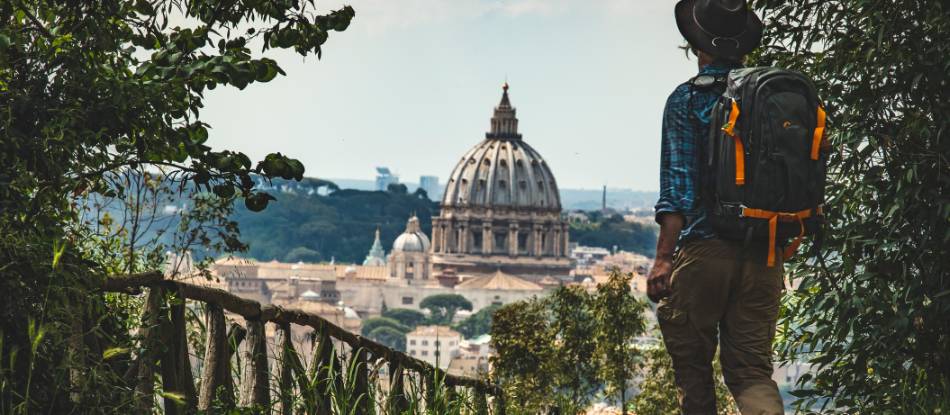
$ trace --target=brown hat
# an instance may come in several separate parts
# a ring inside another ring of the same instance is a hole
[[[759,17],[749,10],[745,0],[680,0],[675,7],[676,22],[680,32],[693,47],[717,57],[737,59],[752,51],[760,44],[763,26]]]

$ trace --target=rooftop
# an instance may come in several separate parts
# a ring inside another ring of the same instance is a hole
[[[464,280],[455,287],[458,290],[473,289],[496,290],[540,291],[544,288],[537,284],[503,272],[499,270],[490,275],[475,277]]]
[[[412,331],[405,336],[419,336],[436,337],[434,336],[443,337],[461,337],[461,334],[446,326],[440,326],[431,325],[427,326],[418,326]]]

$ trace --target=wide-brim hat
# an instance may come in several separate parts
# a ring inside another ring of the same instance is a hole
[[[745,0],[680,0],[675,7],[675,17],[679,31],[693,47],[717,57],[737,59],[747,54],[760,45],[763,26],[759,17],[749,9]]]

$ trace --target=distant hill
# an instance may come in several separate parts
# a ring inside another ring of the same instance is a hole
[[[423,192],[387,192],[343,189],[324,195],[305,187],[293,188],[293,182],[274,181],[276,199],[262,212],[256,213],[247,211],[242,204],[238,204],[232,217],[240,226],[242,238],[250,247],[247,255],[259,260],[268,260],[317,262],[334,260],[347,263],[361,263],[373,242],[375,231],[379,226],[383,246],[388,252],[394,239],[404,231],[407,219],[414,213],[418,216],[425,232],[431,233],[431,216],[438,213],[437,205],[426,197]]]
[[[370,191],[344,188],[348,181],[335,182],[308,178],[301,182],[275,180],[269,185],[258,185],[278,197],[261,213],[248,212],[239,202],[232,217],[240,225],[241,239],[249,245],[248,256],[261,260],[318,262],[334,260],[346,263],[361,263],[372,244],[376,227],[380,228],[382,245],[389,253],[393,240],[403,232],[407,220],[414,212],[419,218],[425,233],[431,234],[431,217],[438,214],[438,203],[428,199],[423,191],[407,191],[401,187],[392,191]],[[651,255],[656,238],[656,228],[633,223],[626,223],[616,218],[602,218],[594,212],[591,224],[572,227],[572,239],[582,244],[610,249],[615,245],[620,249]],[[573,195],[572,190],[561,194]]]
[[[617,210],[635,210],[641,208],[652,208],[658,197],[658,193],[654,191],[642,191],[618,188],[607,188],[607,207]],[[560,188],[562,205],[565,210],[601,210],[603,189],[574,189]],[[362,190],[375,190],[375,184],[374,180],[350,179],[327,179],[337,184],[340,188]],[[404,182],[410,192],[417,188],[419,184],[412,182]],[[432,199],[438,201],[441,197],[441,192],[436,195],[429,195]]]

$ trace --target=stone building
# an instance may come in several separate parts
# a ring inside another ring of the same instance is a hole
[[[406,350],[409,355],[443,369],[447,368],[452,360],[458,356],[462,335],[446,326],[418,326],[412,331],[406,334]]]
[[[546,276],[567,277],[572,267],[568,252],[569,239],[568,224],[562,219],[560,197],[555,178],[548,165],[538,152],[523,140],[518,128],[516,113],[510,102],[506,82],[500,104],[495,108],[490,129],[484,140],[471,149],[461,158],[448,179],[441,204],[440,216],[433,219],[432,256],[433,271],[436,275],[450,269],[460,274],[473,273],[489,274],[499,270],[536,281]]]

